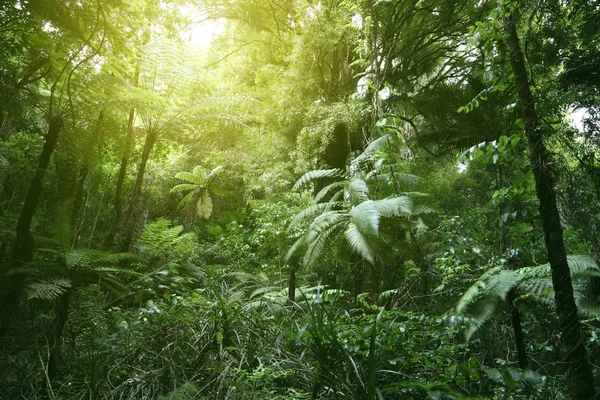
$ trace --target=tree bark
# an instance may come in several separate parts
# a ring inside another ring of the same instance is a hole
[[[123,188],[130,154],[133,141],[134,126],[133,125],[135,117],[135,107],[131,107],[129,113],[126,139],[120,166],[116,187],[114,203],[115,215],[115,219],[110,232],[106,240],[106,247],[110,248],[112,246],[119,227],[122,222],[122,210]],[[139,62],[136,67],[133,84],[137,88],[139,84],[140,66]]]
[[[132,193],[132,197],[128,211],[128,219],[122,244],[120,248],[122,252],[128,252],[133,241],[139,215],[141,212],[142,203],[141,205],[142,188],[145,171],[149,158],[158,137],[158,132],[152,131],[148,132],[143,150],[142,155]]]
[[[542,128],[536,112],[535,103],[529,84],[524,59],[516,29],[515,22],[511,17],[506,17],[503,22],[508,35],[508,45],[510,52],[510,60],[514,74],[521,115],[528,141],[529,157],[535,179],[537,195],[540,203],[539,208],[543,224],[545,243],[552,272],[552,280],[555,293],[555,303],[561,331],[562,346],[565,356],[567,383],[569,394],[573,399],[590,399],[595,397],[594,378],[588,363],[584,337],[582,331],[574,298],[569,266],[567,260],[552,173],[551,168],[551,156],[544,144],[541,132]]]
[[[83,193],[86,179],[92,166],[92,159],[95,148],[99,138],[100,129],[102,125],[104,117],[104,110],[101,110],[99,114],[94,128],[84,150],[85,153],[76,186],[73,207],[71,215],[71,225],[76,232],[77,230],[77,224],[83,200]],[[74,241],[77,241],[77,237],[75,237]]]
[[[63,126],[63,120],[59,117],[51,117],[49,123],[48,131],[44,145],[38,161],[38,168],[29,186],[21,213],[18,220],[16,231],[16,238],[13,250],[12,269],[20,267],[31,261],[33,257],[33,238],[31,234],[31,225],[43,186],[43,180]],[[6,285],[0,297],[0,338],[5,336],[12,319],[19,309],[19,303],[25,279],[24,275],[17,273],[5,278]]]
[[[524,333],[522,327],[521,318],[521,314],[518,308],[514,303],[514,293],[511,291],[508,296],[507,300],[511,311],[511,320],[513,328],[517,353],[518,362],[520,369],[526,369],[528,365],[527,358],[525,342],[524,337]]]

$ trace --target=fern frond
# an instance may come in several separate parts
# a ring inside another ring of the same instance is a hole
[[[192,173],[194,176],[200,179],[203,179],[206,175],[206,169],[201,166],[198,165],[193,168]]]
[[[322,203],[314,204],[297,213],[292,219],[287,229],[288,234],[298,223],[306,218],[311,217],[320,212],[326,212],[342,204],[339,202],[328,202]]]
[[[308,242],[308,246],[304,256],[303,262],[305,266],[313,265],[323,253],[329,243],[331,243],[330,238],[333,234],[341,230],[347,221],[347,216],[339,214],[337,215],[332,215],[317,229],[311,230],[307,242]]]
[[[374,254],[370,246],[366,237],[362,234],[354,223],[350,223],[348,227],[345,232],[345,236],[349,243],[352,249],[358,252],[362,256],[366,259],[372,264],[374,263]]]
[[[286,254],[284,258],[284,262],[288,264],[289,261],[300,247],[304,245],[306,242],[307,234],[303,235],[299,238],[296,241],[290,248]]]
[[[313,170],[306,173],[297,181],[293,187],[293,190],[297,190],[304,185],[312,181],[317,179],[339,177],[343,177],[343,171],[339,169],[329,169],[325,170]]]
[[[376,201],[368,200],[352,208],[349,214],[352,219],[355,226],[362,235],[373,236],[377,236],[378,232],[380,217],[379,211],[375,205]]]
[[[203,190],[198,198],[196,205],[196,211],[198,218],[209,219],[212,214],[213,209],[213,205],[211,195],[205,190]]]
[[[185,191],[193,190],[197,188],[197,185],[195,184],[181,184],[177,185],[170,190],[170,193],[175,193]]]
[[[412,201],[409,197],[405,196],[398,197],[374,201],[373,202],[374,207],[380,215],[386,217],[397,216],[406,217],[410,217],[412,213]]]
[[[178,208],[180,208],[180,209],[184,207],[190,202],[194,195],[195,194],[194,191],[193,191],[184,196],[184,197],[178,204]]]
[[[72,282],[66,278],[55,278],[42,281],[34,282],[28,285],[27,289],[28,295],[28,299],[55,300],[68,291],[72,286]]]
[[[333,189],[335,188],[342,187],[342,188],[347,185],[347,181],[337,181],[328,185],[319,191],[315,197],[313,201],[314,204],[320,203],[323,198]]]
[[[385,135],[372,141],[359,156],[352,160],[351,164],[357,165],[366,161],[378,152],[383,144],[389,140],[390,140],[390,135]]]
[[[571,273],[572,278],[576,279],[581,278],[596,277],[600,277],[600,268],[593,258],[589,256],[585,255],[569,255],[567,259]]]
[[[217,175],[223,168],[223,166],[217,166],[206,175],[206,179],[207,181],[212,179],[217,176]]]
[[[368,200],[369,189],[365,181],[361,179],[356,178],[351,181],[348,186],[348,191],[351,203],[354,204],[358,204]]]
[[[202,185],[204,180],[202,176],[198,176],[193,173],[192,173],[185,171],[181,171],[181,172],[176,173],[175,178],[186,181],[192,184],[198,185]]]

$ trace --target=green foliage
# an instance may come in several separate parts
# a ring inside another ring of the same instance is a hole
[[[549,264],[521,268],[517,270],[508,270],[500,266],[491,269],[484,274],[468,289],[457,303],[456,308],[457,313],[466,315],[470,317],[467,324],[470,325],[466,332],[467,340],[495,313],[498,303],[508,300],[509,293],[511,297],[510,301],[516,302],[524,298],[531,298],[542,303],[551,304],[554,297],[554,292],[551,280],[551,270]],[[574,283],[574,288],[577,302],[581,313],[588,316],[596,316],[597,306],[586,297],[585,284],[586,279],[600,276],[600,269],[594,260],[587,256],[576,256],[568,256],[569,266]]]
[[[191,173],[183,171],[176,174],[175,178],[189,182],[185,184],[180,184],[172,188],[170,193],[189,192],[179,203],[180,209],[185,207],[187,216],[195,216],[204,219],[209,219],[213,212],[213,201],[211,197],[216,189],[213,182],[216,178],[219,172],[223,167],[219,166],[210,171],[206,171],[200,166],[196,166]]]

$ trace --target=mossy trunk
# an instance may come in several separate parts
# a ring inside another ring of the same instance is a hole
[[[31,225],[43,187],[43,179],[47,170],[53,153],[56,147],[60,133],[63,127],[63,120],[59,117],[54,117],[50,119],[45,142],[38,161],[38,167],[34,176],[30,183],[22,210],[18,220],[16,231],[16,237],[13,249],[12,264],[11,269],[18,268],[30,262],[33,257],[33,238],[31,234]],[[26,275],[17,273],[7,276],[3,279],[5,283],[0,299],[0,337],[4,337],[18,309]]]
[[[543,142],[541,125],[536,112],[535,103],[528,80],[524,58],[520,45],[514,20],[509,16],[503,20],[508,35],[508,45],[510,52],[510,60],[514,74],[521,116],[528,141],[529,157],[535,179],[537,195],[540,203],[539,208],[542,221],[548,258],[552,272],[552,280],[555,293],[555,303],[561,331],[562,349],[564,353],[568,389],[570,397],[574,399],[590,399],[595,397],[594,378],[588,363],[584,337],[582,333],[576,304],[574,298],[569,266],[567,260],[551,168],[552,162],[551,156]]]

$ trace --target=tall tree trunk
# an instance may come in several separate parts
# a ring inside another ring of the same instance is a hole
[[[550,169],[551,155],[544,145],[534,100],[529,86],[524,58],[520,45],[514,20],[508,16],[504,20],[505,28],[509,35],[508,42],[511,63],[515,78],[515,83],[518,94],[520,111],[528,141],[529,157],[534,174],[537,194],[540,204],[539,209],[543,224],[545,243],[552,272],[552,280],[555,293],[555,301],[561,332],[562,345],[565,356],[567,383],[570,396],[574,399],[592,399],[595,395],[594,378],[588,363],[584,337],[582,331],[574,298],[569,266],[567,261],[552,174]]]
[[[134,130],[135,108],[131,107],[129,111],[127,130],[125,145],[123,152],[117,181],[114,201],[115,219],[106,241],[106,247],[112,247],[115,237],[119,227],[122,222],[123,208],[123,188],[129,160],[133,139]],[[137,88],[139,84],[140,66],[139,61],[136,67],[133,84]]]
[[[145,171],[149,158],[158,137],[158,132],[151,131],[148,132],[143,150],[141,160],[138,169],[135,183],[133,188],[131,201],[128,210],[128,218],[123,239],[120,250],[124,252],[129,251],[134,238],[134,237],[142,211],[142,188]]]
[[[31,234],[31,225],[43,186],[43,179],[46,172],[63,126],[63,121],[61,117],[51,117],[49,123],[49,128],[43,148],[39,158],[37,170],[29,186],[21,213],[18,220],[16,231],[16,238],[13,250],[13,259],[12,268],[18,268],[31,261],[33,257],[33,238]],[[12,319],[17,312],[25,278],[23,274],[18,273],[7,276],[4,280],[6,284],[0,298],[0,338],[5,336]]]
[[[83,193],[86,179],[92,166],[93,155],[99,138],[100,129],[102,125],[104,117],[104,110],[101,110],[99,114],[93,130],[86,144],[85,152],[82,164],[76,185],[74,199],[73,207],[71,215],[71,225],[75,231],[74,243],[78,241],[77,234],[77,224],[79,217],[83,200]]]
[[[528,365],[527,359],[526,348],[523,329],[522,328],[521,315],[520,311],[516,305],[514,304],[515,296],[514,292],[510,291],[508,295],[507,299],[511,312],[511,320],[513,328],[517,353],[518,362],[521,369],[526,369]]]

